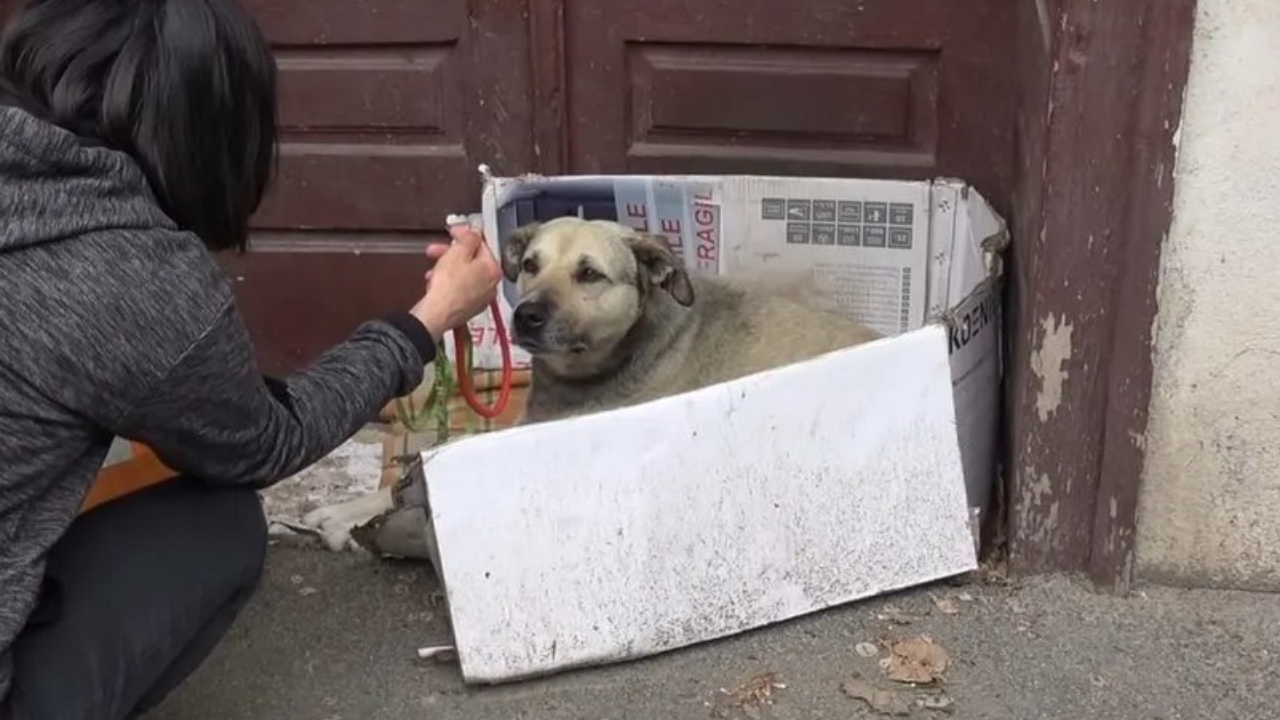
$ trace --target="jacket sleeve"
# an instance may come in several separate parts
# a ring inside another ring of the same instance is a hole
[[[228,300],[207,328],[156,383],[133,404],[117,434],[149,445],[164,463],[178,472],[212,483],[267,486],[308,467],[349,438],[393,398],[407,394],[423,380],[424,366],[434,360],[436,351],[432,338],[418,320],[406,312],[363,324],[349,340],[325,353],[312,366],[282,382],[263,378],[256,364],[249,335],[233,301]]]

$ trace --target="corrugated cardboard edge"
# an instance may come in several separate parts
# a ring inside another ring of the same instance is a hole
[[[981,240],[980,244],[986,264],[986,278],[955,305],[943,312],[931,315],[925,322],[944,324],[950,331],[959,330],[959,320],[956,311],[970,305],[979,298],[988,295],[997,298],[999,311],[1003,313],[1003,302],[1005,253],[1012,243],[1007,219],[995,212],[992,207],[992,215],[998,220],[998,229]],[[976,554],[981,555],[981,530],[987,508],[976,506],[970,506],[970,526]],[[992,328],[996,332],[997,380],[1002,383],[1005,373],[1005,353],[1003,317]],[[967,203],[973,202],[969,196],[975,194],[990,208],[985,198],[963,179],[938,176],[934,183],[953,183],[961,186],[961,198]],[[997,457],[996,477],[992,479],[994,493],[999,493],[999,461]],[[988,507],[999,498],[988,498]]]

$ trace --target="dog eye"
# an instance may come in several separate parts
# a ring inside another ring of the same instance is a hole
[[[597,270],[589,266],[584,266],[579,268],[576,275],[576,279],[581,283],[592,283],[604,280],[605,276]]]
[[[522,271],[531,275],[535,275],[538,271],[538,264],[534,258],[525,258],[522,263]]]

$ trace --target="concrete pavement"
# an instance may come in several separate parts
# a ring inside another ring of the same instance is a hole
[[[1016,720],[1274,718],[1280,705],[1280,596],[1142,587],[1128,599],[1101,596],[1064,578],[1039,579],[1018,585],[945,584],[852,605],[741,636],[644,660],[507,686],[474,688],[463,685],[455,665],[424,663],[413,657],[418,646],[448,642],[448,627],[430,569],[283,545],[274,546],[262,591],[212,658],[148,720],[406,720],[414,717],[447,720],[562,720],[689,719],[728,717],[810,720],[885,717],[848,693],[882,689],[901,693],[874,697],[885,710],[908,708],[912,717]],[[913,692],[885,679],[879,661],[896,640],[925,636],[944,649],[949,659],[939,691]],[[866,686],[846,683],[856,673]]]

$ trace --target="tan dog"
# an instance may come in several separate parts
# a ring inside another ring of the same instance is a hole
[[[503,274],[517,285],[520,299],[513,311],[512,340],[532,355],[532,379],[522,425],[623,407],[701,388],[807,359],[879,338],[875,331],[765,285],[740,278],[690,277],[662,237],[641,233],[614,222],[566,217],[520,228],[507,240],[502,255]],[[331,549],[349,545],[351,528],[392,511],[396,503],[390,488],[369,496],[318,510],[303,519],[304,524],[318,528]],[[423,548],[420,515],[409,522],[391,523],[402,529],[381,533],[393,555],[431,558],[435,548]]]
[[[519,229],[506,243],[502,259],[506,278],[517,283],[520,299],[513,313],[513,340],[533,356],[532,382],[524,422],[536,422],[610,409],[681,393],[785,365],[876,339],[878,334],[841,316],[770,291],[759,282],[719,277],[690,277],[662,237],[637,232],[617,223],[568,217]]]

